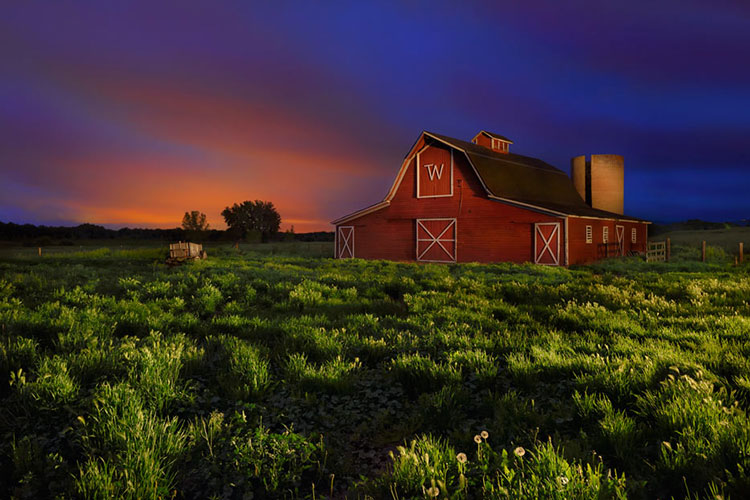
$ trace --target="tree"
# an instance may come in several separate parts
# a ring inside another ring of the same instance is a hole
[[[237,238],[244,238],[250,233],[255,231],[261,234],[263,241],[267,241],[269,236],[278,232],[281,222],[281,218],[274,206],[272,202],[268,202],[256,200],[253,202],[249,201],[245,201],[239,204],[234,204],[231,208],[227,206],[221,214],[223,216],[230,231],[236,234]]]
[[[185,212],[182,222],[182,227],[185,231],[194,232],[205,231],[209,229],[209,225],[205,213],[197,211],[192,211],[190,212]]]

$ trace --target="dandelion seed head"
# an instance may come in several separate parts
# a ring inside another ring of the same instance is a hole
[[[524,456],[526,452],[524,448],[520,446],[514,449],[514,454],[519,458]]]
[[[480,433],[480,435],[484,440],[488,439],[489,434],[488,431],[484,430]]]
[[[569,483],[569,479],[565,476],[562,476],[558,477],[558,483],[563,486],[567,485]]]
[[[474,442],[478,444],[481,443],[482,439],[480,435],[475,435],[474,438]]]
[[[467,458],[466,454],[461,452],[456,455],[458,462],[462,463],[462,464],[467,462]]]

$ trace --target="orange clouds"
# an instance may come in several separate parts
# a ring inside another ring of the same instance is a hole
[[[230,96],[185,85],[170,86],[160,80],[124,78],[98,73],[95,78],[84,78],[76,89],[69,88],[98,120],[116,125],[126,144],[115,147],[100,142],[54,159],[57,168],[43,167],[28,184],[36,183],[42,177],[53,184],[49,189],[62,194],[57,202],[68,217],[80,221],[132,226],[173,227],[178,225],[185,210],[205,211],[213,228],[225,227],[219,212],[232,203],[257,199],[272,201],[282,215],[282,228],[294,225],[297,232],[330,230],[329,221],[342,213],[337,203],[347,196],[347,184],[371,184],[378,177],[377,158],[372,158],[349,140],[345,130],[307,114],[247,97]]]

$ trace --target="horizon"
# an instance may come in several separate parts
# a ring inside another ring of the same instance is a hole
[[[206,212],[211,229],[225,229],[220,210],[237,202],[259,199],[273,202],[282,217],[282,231],[294,225],[296,232],[333,231],[329,221],[381,200],[391,185],[406,152],[423,129],[467,140],[483,128],[512,138],[512,152],[541,159],[568,173],[570,159],[579,154],[622,154],[625,159],[625,213],[652,221],[675,222],[693,219],[730,222],[750,218],[747,190],[750,185],[750,66],[739,64],[750,47],[750,6],[731,3],[621,2],[595,5],[579,1],[559,5],[551,2],[450,5],[390,2],[373,5],[243,5],[191,2],[176,7],[140,2],[88,6],[19,4],[5,7],[1,26],[0,161],[0,220],[50,226],[94,224],[110,228],[178,228],[184,211]]]

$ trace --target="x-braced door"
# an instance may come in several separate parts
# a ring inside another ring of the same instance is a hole
[[[624,238],[625,230],[624,226],[620,225],[616,225],[616,233],[618,248],[618,256],[624,256]]]
[[[455,218],[438,218],[434,219],[416,219],[416,260],[423,262],[456,262],[457,236]]]
[[[538,264],[553,265],[560,265],[560,222],[552,223],[538,223],[534,224],[534,262]]]
[[[339,226],[338,228],[336,241],[337,255],[338,258],[354,258],[354,226]]]

